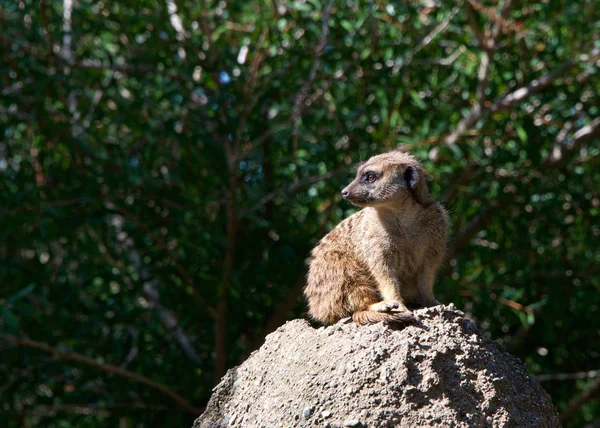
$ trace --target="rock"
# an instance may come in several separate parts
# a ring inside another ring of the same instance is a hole
[[[195,421],[194,428],[235,427],[299,427],[328,426],[399,427],[437,427],[532,426],[559,427],[558,417],[550,398],[519,360],[502,350],[497,343],[489,340],[479,333],[474,323],[464,318],[464,314],[453,307],[441,305],[413,312],[422,325],[411,325],[402,330],[396,330],[382,324],[361,327],[353,323],[341,323],[315,331],[305,320],[290,321],[267,337],[264,345],[241,365],[230,370],[215,389],[204,414]]]

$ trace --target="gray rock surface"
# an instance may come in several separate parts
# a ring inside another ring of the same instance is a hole
[[[290,321],[267,337],[265,344],[242,364],[230,370],[215,389],[205,412],[195,423],[194,427],[210,428],[221,427],[485,427],[556,427],[560,425],[550,398],[520,361],[480,334],[475,325],[451,305],[415,310],[421,326],[409,326],[399,331],[382,324],[363,327],[343,322],[324,328],[314,329],[304,320]]]

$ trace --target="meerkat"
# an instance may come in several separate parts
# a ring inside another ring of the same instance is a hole
[[[382,321],[399,322],[410,320],[412,316],[406,305],[415,304],[427,307],[439,304],[434,298],[433,287],[436,274],[445,256],[449,224],[448,215],[441,204],[433,200],[428,191],[426,180],[433,178],[412,155],[399,151],[393,151],[372,157],[359,167],[355,178],[341,193],[343,198],[362,209],[344,220],[325,236],[312,251],[306,286],[304,292],[308,302],[309,316],[327,325],[349,316],[358,324],[370,324]]]

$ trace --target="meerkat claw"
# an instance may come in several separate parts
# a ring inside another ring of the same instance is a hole
[[[394,300],[385,300],[371,305],[369,309],[372,311],[379,312],[390,312],[395,309],[397,309],[401,306],[399,302]]]

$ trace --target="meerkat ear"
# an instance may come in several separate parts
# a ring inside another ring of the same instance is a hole
[[[407,187],[411,189],[415,189],[417,183],[419,178],[417,169],[413,166],[407,166],[405,171],[403,175],[403,177]]]

